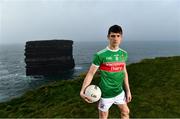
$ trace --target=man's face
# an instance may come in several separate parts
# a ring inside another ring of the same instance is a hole
[[[109,42],[111,46],[119,46],[122,40],[122,35],[120,33],[116,33],[110,32],[110,34],[108,36]]]

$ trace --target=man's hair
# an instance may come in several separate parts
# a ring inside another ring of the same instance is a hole
[[[121,26],[117,25],[114,25],[110,27],[108,31],[108,36],[111,32],[116,33],[120,33],[122,36],[123,32]]]

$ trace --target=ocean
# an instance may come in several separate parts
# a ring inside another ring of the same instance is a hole
[[[32,90],[50,82],[67,78],[72,79],[72,77],[76,77],[77,76],[81,73],[87,71],[91,63],[93,55],[98,51],[105,48],[107,46],[107,42],[103,42],[97,41],[99,42],[91,41],[93,42],[88,41],[90,42],[74,42],[73,47],[73,56],[75,60],[75,66],[74,71],[71,75],[71,77],[61,77],[54,79],[50,78],[38,77],[34,77],[26,76],[25,73],[25,65],[24,58],[25,58],[24,54],[25,44],[16,44],[0,45],[0,102],[8,101],[9,100],[13,98],[18,97],[25,93],[26,91],[31,90]],[[129,64],[141,61],[142,59],[149,58],[160,57],[175,56],[180,55],[180,41],[127,41],[122,43],[123,44],[119,47],[127,51],[129,55],[129,58],[127,63]]]

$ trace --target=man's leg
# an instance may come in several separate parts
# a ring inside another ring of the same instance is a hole
[[[106,112],[99,110],[99,119],[107,119],[108,117],[108,115],[109,111]]]
[[[107,119],[108,118],[109,110],[109,109],[114,102],[114,98],[101,98],[98,105],[99,113],[99,118],[102,119]]]
[[[129,119],[129,115],[130,111],[127,105],[128,104],[119,104],[118,106],[121,112],[121,118],[124,119]]]

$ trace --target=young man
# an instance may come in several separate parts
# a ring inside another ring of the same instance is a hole
[[[100,87],[102,92],[102,96],[99,102],[98,108],[99,110],[99,118],[104,119],[108,118],[108,111],[112,104],[116,104],[119,108],[121,113],[121,118],[126,119],[130,118],[129,117],[129,109],[127,105],[127,103],[131,101],[131,93],[128,80],[128,74],[126,68],[126,63],[128,56],[127,52],[119,48],[119,46],[122,40],[122,36],[123,32],[121,27],[117,25],[114,25],[109,28],[108,35],[109,45],[104,49],[96,53],[93,60],[92,64],[84,80],[80,93],[80,95],[86,102],[91,103],[91,100],[84,94],[86,87],[90,84],[97,69],[99,69],[100,73],[101,79],[99,86]]]

